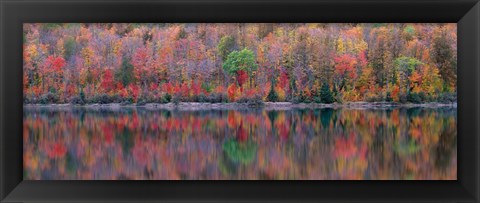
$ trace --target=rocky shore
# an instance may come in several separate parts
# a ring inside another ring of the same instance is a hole
[[[398,108],[413,108],[417,107],[426,108],[440,108],[444,107],[457,108],[457,103],[450,103],[446,104],[438,103],[428,103],[416,104],[410,103],[404,104],[388,102],[352,102],[340,104],[336,103],[332,104],[310,103],[300,103],[296,104],[289,102],[266,102],[262,104],[238,103],[209,103],[187,102],[181,102],[177,104],[171,103],[162,104],[160,103],[149,103],[142,105],[131,104],[127,105],[123,105],[119,103],[103,104],[90,104],[79,106],[81,105],[65,104],[25,104],[23,108],[48,108],[65,109],[73,107],[78,107],[90,109],[98,109],[113,110],[123,108],[143,108],[149,110],[159,110],[163,109],[168,110],[182,110],[186,111],[205,110],[231,110],[259,108],[267,110],[278,110],[301,109],[336,108],[361,109],[375,109]]]

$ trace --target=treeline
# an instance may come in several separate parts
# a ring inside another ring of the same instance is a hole
[[[161,103],[187,101],[209,102],[284,101],[299,102],[338,103],[356,101],[388,101],[405,103],[440,102],[456,102],[457,47],[456,24],[24,24],[24,64],[23,71],[24,103],[31,103],[136,103],[157,102]]]

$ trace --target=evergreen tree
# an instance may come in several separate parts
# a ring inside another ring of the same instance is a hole
[[[121,81],[122,85],[125,87],[129,84],[134,81],[134,68],[130,61],[127,57],[123,57],[121,66],[115,74],[115,80],[120,81]]]
[[[393,98],[391,97],[391,93],[389,92],[386,93],[386,97],[385,101],[389,102],[393,102]]]
[[[322,87],[321,88],[320,93],[321,101],[324,103],[330,104],[334,102],[334,98],[330,89],[328,83],[323,83]]]
[[[274,89],[274,87],[273,82],[270,89],[270,90],[267,96],[267,101],[273,102],[277,102],[278,100],[278,96]]]

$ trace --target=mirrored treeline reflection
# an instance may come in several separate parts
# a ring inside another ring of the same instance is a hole
[[[142,108],[121,108],[114,110],[96,110],[79,107],[63,108],[36,108],[24,107],[24,179],[61,180],[67,179],[90,180],[117,179],[151,180],[190,179],[249,179],[339,180],[362,179],[374,180],[393,179],[457,179],[457,147],[456,108],[403,108],[381,109],[297,109],[277,111],[261,110],[220,110],[186,111],[150,110]]]

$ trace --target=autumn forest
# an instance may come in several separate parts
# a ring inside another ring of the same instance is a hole
[[[247,24],[241,23],[219,24],[83,24],[24,24],[23,65],[23,178],[27,180],[457,180],[457,24],[397,24],[387,23],[355,24],[351,23],[333,24],[312,23],[308,24]]]
[[[451,103],[456,102],[457,43],[456,24],[272,24],[113,24],[24,24],[24,63],[23,72],[24,102],[38,104],[69,103],[75,104],[104,103],[121,103],[128,104],[186,102],[238,102],[252,100],[301,103],[341,103],[361,101],[371,102],[382,101],[404,103],[425,103],[430,102]]]

